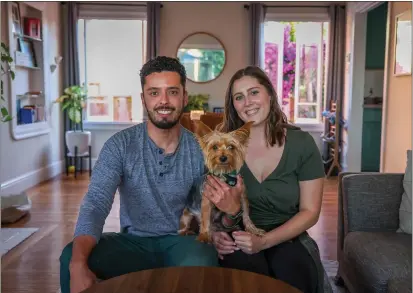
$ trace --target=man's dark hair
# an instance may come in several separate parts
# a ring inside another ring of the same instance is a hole
[[[166,71],[179,73],[182,86],[185,88],[186,82],[186,71],[184,67],[178,59],[164,56],[158,56],[153,59],[149,60],[148,62],[144,64],[140,72],[141,85],[143,90],[145,82],[145,77],[155,72],[162,72]]]

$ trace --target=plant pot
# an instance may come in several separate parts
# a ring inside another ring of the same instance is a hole
[[[77,145],[77,155],[85,153],[89,151],[89,145],[91,145],[91,132],[89,131],[66,131],[65,138],[66,136],[66,145],[69,150],[70,153],[74,155],[75,153],[75,148]]]

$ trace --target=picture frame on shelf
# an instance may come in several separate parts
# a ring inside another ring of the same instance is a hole
[[[37,18],[27,17],[25,17],[24,20],[24,33],[25,35],[35,39],[41,39],[41,20]]]
[[[109,118],[110,114],[110,110],[109,99],[107,96],[103,96],[99,95],[100,96],[89,96],[87,100],[87,104],[86,108],[87,114],[87,120],[90,121],[105,121]]]
[[[21,19],[20,6],[18,2],[10,2],[11,8],[12,14],[11,12],[12,18],[12,33],[18,35],[22,35],[23,33],[21,22]]]
[[[18,65],[36,68],[38,65],[36,58],[33,42],[20,37],[19,39],[18,37],[18,50],[16,53],[16,65]],[[17,54],[17,52],[19,52],[22,54]]]
[[[213,109],[213,113],[224,113],[224,107],[214,107]]]
[[[114,96],[113,99],[113,120],[117,122],[130,122],[133,120],[132,115],[132,97],[130,96]]]
[[[412,35],[412,10],[408,10],[396,16],[395,23],[395,28],[394,53],[394,59],[393,72],[394,76],[404,76],[411,75],[412,69]]]

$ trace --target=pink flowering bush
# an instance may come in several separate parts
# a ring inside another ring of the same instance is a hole
[[[275,88],[278,90],[277,94],[282,98],[282,107],[290,121],[294,120],[292,109],[289,109],[294,106],[290,104],[290,98],[300,98],[300,100],[307,100],[308,83],[313,83],[313,95],[316,100],[317,80],[317,69],[318,49],[316,44],[312,45],[307,44],[300,49],[300,75],[301,83],[299,89],[300,97],[296,97],[294,96],[296,60],[296,45],[294,23],[284,23],[284,45],[282,73],[283,78],[282,85],[282,90],[277,89],[278,83],[278,59],[279,49],[278,44],[267,42],[265,44],[265,70]],[[303,106],[300,117],[312,116]],[[323,57],[325,61],[325,51],[326,45],[324,41],[323,48]]]

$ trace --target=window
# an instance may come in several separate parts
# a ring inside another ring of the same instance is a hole
[[[264,51],[262,65],[273,84],[278,96],[279,102],[290,123],[303,124],[320,124],[322,121],[322,110],[324,107],[326,96],[326,92],[325,88],[327,68],[326,64],[329,28],[328,15],[324,14],[323,17],[316,18],[312,17],[308,21],[299,17],[292,17],[290,22],[287,17],[285,13],[282,18],[271,16],[277,20],[267,19],[264,25]]]
[[[111,14],[111,10],[117,11],[109,6],[102,15],[93,15],[94,9],[87,9],[92,15],[81,17],[78,21],[78,46],[80,77],[81,84],[85,84],[88,92],[87,104],[83,116],[86,123],[122,124],[137,123],[142,121],[144,113],[140,95],[142,90],[139,75],[139,71],[145,61],[146,47],[146,20],[139,17],[130,16],[124,19]],[[127,5],[120,8],[127,9]]]

